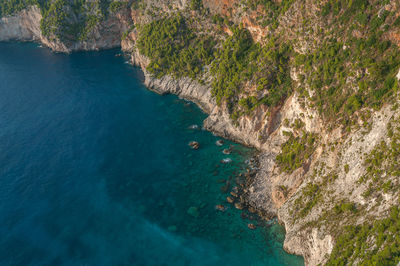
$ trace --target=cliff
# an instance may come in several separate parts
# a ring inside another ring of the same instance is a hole
[[[12,40],[25,41],[41,41],[41,37],[40,22],[42,18],[39,8],[35,6],[32,6],[27,9],[20,11],[18,15],[6,17],[1,18],[0,25],[0,41],[8,41]]]
[[[84,40],[67,40],[63,41],[53,36],[44,36],[41,29],[42,13],[40,9],[36,6],[31,6],[14,15],[2,17],[0,20],[0,41],[9,41],[13,40],[18,41],[32,41],[39,42],[48,47],[54,51],[68,53],[73,51],[109,49],[121,46],[121,36],[128,28],[130,24],[129,12],[126,9],[120,12],[112,13],[107,18],[96,25],[91,31],[88,37]]]
[[[386,261],[389,265],[397,263],[399,256],[395,228],[382,225],[388,223],[396,224],[396,207],[399,201],[399,162],[400,119],[397,110],[399,102],[397,78],[400,66],[398,43],[399,7],[397,3],[383,3],[379,1],[239,1],[231,0],[177,1],[144,0],[131,2],[126,7],[111,13],[93,27],[85,40],[77,40],[43,37],[40,26],[42,14],[36,6],[2,18],[0,24],[0,40],[39,41],[56,51],[94,50],[120,46],[130,57],[132,63],[142,68],[146,86],[160,94],[172,93],[196,103],[209,115],[203,126],[221,136],[255,147],[261,151],[256,174],[252,176],[241,200],[265,218],[277,216],[286,229],[284,248],[289,252],[303,256],[307,265],[330,264],[355,264]],[[225,69],[232,69],[233,74]]]

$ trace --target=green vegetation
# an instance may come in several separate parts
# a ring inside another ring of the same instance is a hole
[[[128,2],[121,2],[106,0],[84,1],[86,0],[75,0],[71,1],[67,0],[56,0],[52,1],[46,0],[0,0],[0,17],[6,15],[11,15],[32,5],[37,5],[41,10],[42,15],[41,26],[42,34],[48,38],[59,39],[62,41],[67,41],[86,40],[92,29],[108,16],[109,12],[114,13],[127,6]]]
[[[313,104],[326,119],[340,123],[346,126],[350,125],[355,115],[362,116],[359,111],[364,107],[378,109],[386,102],[390,101],[398,90],[398,82],[395,77],[400,66],[400,55],[398,47],[389,41],[386,34],[390,28],[396,27],[396,22],[392,13],[382,9],[382,1],[354,0],[330,0],[321,7],[321,15],[325,21],[329,21],[329,25],[325,26],[325,30],[321,30],[321,43],[311,52],[307,54],[297,54],[295,61],[295,65],[302,68],[307,75],[302,77],[303,87],[310,87],[315,95],[310,99]],[[323,36],[330,36],[328,39]]]
[[[243,3],[246,7],[252,10],[256,10],[259,6],[263,7],[264,15],[259,18],[261,26],[266,26],[270,25],[272,29],[276,29],[279,24],[278,20],[279,16],[285,14],[286,12],[295,1],[296,0],[284,0],[279,2],[271,0],[244,0]]]
[[[226,40],[223,44],[223,46],[216,54],[216,58],[212,65],[211,72],[216,78],[213,82],[213,94],[216,98],[218,104],[221,104],[223,99],[232,105],[243,82],[252,76],[252,73],[248,73],[248,66],[250,59],[249,54],[257,49],[253,42],[251,37],[248,31],[240,28],[232,28],[233,35]]]
[[[343,202],[343,200],[340,204],[336,204],[334,208],[334,211],[336,215],[343,213],[349,212],[349,211],[354,213],[357,212],[356,204],[348,202]]]
[[[390,212],[389,217],[373,222],[374,223],[367,222],[361,225],[353,226],[355,225],[346,226],[343,231],[336,240],[336,244],[326,265],[353,265],[356,261],[361,265],[396,265],[400,259],[400,211],[399,207],[393,207]]]
[[[193,10],[200,10],[204,7],[203,6],[202,0],[191,0],[190,4],[190,8]]]
[[[8,15],[11,15],[24,9],[28,7],[29,6],[38,4],[38,1],[36,0],[0,0],[0,17]]]
[[[368,189],[364,194],[365,198],[374,195],[379,195],[382,190],[385,193],[397,191],[399,186],[394,186],[389,178],[393,177],[400,178],[400,125],[400,118],[388,124],[388,135],[391,141],[387,143],[383,141],[374,148],[366,157],[364,163],[366,167],[366,174],[360,178],[359,183],[365,183],[369,181],[368,185]]]
[[[252,110],[260,104],[265,104],[268,106],[275,106],[287,97],[291,91],[291,81],[288,68],[289,55],[291,50],[289,46],[277,43],[275,39],[271,39],[264,45],[254,43],[249,32],[245,28],[235,27],[231,27],[232,35],[227,38],[215,55],[215,59],[212,64],[211,71],[215,78],[212,84],[212,94],[216,99],[218,104],[226,102],[234,120],[242,114]],[[253,95],[248,98],[239,100],[239,95],[243,93],[243,88],[246,83],[253,84],[261,96],[257,97]],[[237,108],[238,104],[245,108],[241,111]],[[262,94],[263,90],[267,93]]]
[[[282,1],[262,0],[251,1],[243,0],[242,4],[251,10],[249,21],[257,26],[265,27],[263,33],[265,37],[256,43],[248,30],[241,25],[235,25],[229,16],[235,13],[230,10],[226,16],[215,15],[209,20],[219,32],[212,32],[208,29],[199,34],[195,27],[200,12],[190,12],[183,21],[164,18],[141,28],[139,50],[151,59],[149,70],[158,77],[167,74],[201,79],[204,70],[210,66],[212,93],[218,104],[227,106],[234,121],[242,115],[250,115],[261,105],[272,107],[280,106],[287,97],[291,95],[296,87],[302,105],[317,109],[330,128],[342,127],[348,131],[357,126],[361,119],[367,128],[372,112],[395,100],[400,88],[396,76],[400,66],[400,52],[390,35],[400,24],[400,18],[393,12],[387,11],[382,7],[389,1],[365,0],[338,0],[316,1],[320,6],[320,20],[309,17],[304,3],[296,3],[296,7],[304,9],[300,16],[283,18],[295,0]],[[330,265],[354,264],[356,258],[360,256],[363,265],[378,263],[392,265],[398,258],[398,231],[390,223],[399,224],[398,219],[389,218],[363,225],[347,227],[342,234],[344,224],[355,224],[366,211],[361,204],[356,204],[345,199],[329,198],[330,202],[325,199],[329,193],[329,184],[334,184],[343,171],[349,174],[352,167],[346,164],[334,169],[321,167],[315,179],[304,187],[292,210],[294,220],[306,217],[313,209],[332,206],[326,210],[321,210],[321,218],[310,223],[326,226],[338,242],[329,261]],[[397,127],[390,128],[391,140],[378,145],[366,159],[367,173],[359,180],[370,186],[364,197],[374,196],[379,202],[381,191],[395,195],[399,186],[391,177],[400,176],[399,166],[400,142],[396,138]],[[289,139],[282,146],[282,152],[275,158],[281,170],[289,174],[302,166],[306,170],[316,144],[316,136],[303,131],[304,123],[299,119],[289,125],[289,121],[284,122],[285,126],[293,128],[295,133],[289,133]],[[190,53],[195,60],[181,59],[181,55],[189,49],[189,43],[207,39],[206,34],[213,37],[206,49],[206,57],[197,56],[194,51]],[[193,0],[190,5],[191,10],[201,10],[201,1]],[[291,80],[288,70],[296,70],[296,82]],[[198,67],[198,71],[194,71],[182,62],[190,62],[191,66]],[[336,222],[337,228],[332,228],[332,219]],[[279,24],[281,20],[285,23],[285,30]],[[287,193],[287,188],[279,187],[283,193]],[[336,143],[328,147],[332,152]],[[296,25],[290,24],[291,20],[296,20]]]
[[[249,113],[262,103],[268,106],[275,106],[284,100],[291,92],[291,81],[288,68],[289,57],[291,50],[288,45],[278,43],[274,38],[264,45],[254,43],[249,32],[243,28],[235,26],[231,27],[232,36],[228,36],[219,49],[215,49],[216,44],[211,37],[204,35],[195,35],[188,20],[178,13],[174,16],[165,17],[140,27],[140,33],[137,45],[140,52],[150,58],[149,71],[158,77],[169,74],[178,77],[186,76],[195,79],[201,80],[201,74],[205,66],[211,65],[211,73],[214,77],[212,83],[212,93],[218,104],[226,103],[233,119],[237,119],[242,114]],[[244,95],[243,87],[250,83],[257,88],[257,95]]]
[[[359,210],[354,203],[343,201],[333,208],[332,212],[325,214],[325,219],[331,219],[336,218],[351,225],[332,230],[336,243],[327,265],[351,265],[356,263],[362,265],[396,265],[400,259],[400,210],[398,206],[392,207],[389,213],[383,214],[383,220],[376,217],[365,219],[365,223],[357,225],[353,225],[361,216],[366,214],[362,213],[362,205]],[[359,183],[364,183],[368,185],[367,189],[363,196],[367,198],[373,197],[378,207],[384,193],[388,193],[392,195],[398,195],[399,188],[397,184],[400,173],[400,118],[392,119],[387,128],[388,141],[383,141],[377,145],[366,157],[364,161],[366,169],[366,173],[360,178]],[[397,108],[394,106],[393,111]]]
[[[349,171],[349,166],[350,165],[346,164],[345,163],[344,168],[345,173],[348,173]]]
[[[314,150],[314,145],[317,137],[313,134],[303,132],[302,136],[295,137],[291,132],[289,138],[281,147],[282,151],[276,158],[277,163],[281,170],[288,173],[292,173],[295,170],[303,165],[309,159],[312,154]]]
[[[152,60],[146,69],[158,77],[169,74],[175,77],[187,76],[193,79],[199,78],[199,74],[203,71],[203,67],[211,63],[212,57],[212,53],[214,44],[211,38],[204,36],[196,36],[189,27],[183,16],[178,13],[177,15],[160,19],[140,27],[140,36],[137,42],[137,46],[140,52]]]
[[[41,23],[41,29],[44,36],[51,38],[57,38],[63,41],[87,40],[88,36],[95,26],[97,25],[108,16],[109,11],[116,12],[123,6],[127,5],[125,3],[115,2],[110,2],[107,0],[98,0],[91,2],[87,2],[84,0],[75,0],[71,2],[64,0],[54,0],[56,1],[47,2],[42,5],[42,13],[43,17]]]
[[[57,0],[51,3],[47,3],[45,8],[42,11],[43,17],[41,21],[41,30],[43,35],[49,37],[52,35],[54,35],[60,38],[62,33],[61,30],[67,27],[66,19],[68,15],[65,10],[67,3],[65,0]]]
[[[348,117],[363,107],[370,107],[379,108],[382,104],[384,99],[386,99],[399,89],[395,77],[396,73],[400,64],[400,57],[396,48],[383,48],[387,52],[383,53],[376,51],[375,41],[368,45],[366,40],[359,39],[347,44],[345,50],[343,43],[333,39],[327,41],[318,49],[313,53],[307,56],[302,55],[298,55],[296,59],[297,65],[302,65],[307,72],[311,74],[306,81],[316,93],[312,100],[317,108],[326,118],[331,119],[337,117],[338,114],[343,117]],[[354,69],[368,69],[369,75],[359,75],[354,82],[358,85],[358,89],[355,93],[348,85],[348,73],[354,73]]]
[[[303,188],[302,193],[300,197],[296,199],[295,204],[295,205],[300,211],[296,214],[297,218],[304,218],[320,200],[322,196],[320,185],[311,183],[308,183],[304,189]]]
[[[0,0],[0,16],[11,15],[31,5],[38,5],[42,13],[41,29],[44,36],[63,41],[86,40],[97,26],[111,14],[129,7],[141,11],[154,19],[148,24],[132,26],[121,38],[125,39],[134,28],[139,32],[136,46],[140,52],[151,60],[146,70],[159,78],[168,74],[175,78],[188,77],[202,83],[210,82],[213,97],[220,106],[225,104],[234,122],[243,115],[251,115],[263,106],[279,108],[287,98],[296,90],[301,105],[315,108],[330,128],[342,128],[349,130],[357,126],[361,118],[367,128],[372,109],[376,110],[398,98],[399,84],[396,75],[400,67],[400,51],[394,34],[400,25],[400,16],[391,10],[383,8],[389,0],[329,0],[307,1],[314,5],[319,5],[317,18],[309,16],[308,3],[298,1],[295,7],[303,10],[297,14],[292,6],[297,0],[241,0],[245,10],[251,10],[246,18],[256,27],[262,28],[258,43],[254,41],[250,32],[242,25],[236,25],[231,17],[235,10],[207,17],[208,12],[203,6],[202,0],[190,0],[185,14],[173,11],[167,14],[159,6],[138,0],[126,2],[106,0]],[[314,209],[329,206],[314,223],[324,226],[335,238],[336,244],[327,265],[354,264],[359,261],[361,265],[393,265],[400,260],[400,209],[396,207],[391,210],[389,217],[375,221],[343,228],[343,224],[355,224],[364,210],[362,204],[356,204],[345,199],[328,198],[330,186],[341,176],[342,171],[349,175],[350,166],[346,164],[333,169],[318,170],[311,182],[304,186],[291,211],[296,219],[305,217]],[[359,179],[360,186],[368,186],[363,196],[368,199],[382,200],[382,192],[395,196],[399,191],[400,163],[400,121],[393,121],[388,128],[388,139],[379,143],[365,158],[366,173]],[[316,135],[304,131],[304,121],[297,119],[290,125],[288,120],[283,121],[284,126],[292,128],[295,133],[288,133],[288,139],[281,147],[281,153],[277,155],[276,161],[281,171],[290,174],[302,166],[306,172],[317,141]],[[280,190],[287,196],[289,189],[281,185]],[[290,70],[297,76],[296,82],[291,80]],[[329,149],[335,151],[336,141]],[[293,12],[295,16],[282,17]],[[333,222],[337,228],[332,229]]]
[[[298,130],[304,127],[305,123],[300,119],[297,118],[291,126],[296,130]]]
[[[340,14],[340,21],[346,22],[350,20],[352,16],[356,15],[358,11],[357,21],[364,24],[367,20],[361,12],[365,10],[369,5],[369,0],[331,0],[327,2],[322,8],[321,15],[325,17],[331,13],[336,16]]]
[[[109,8],[110,12],[114,13],[117,12],[122,9],[127,7],[128,6],[128,2],[126,2],[114,1],[110,3]]]

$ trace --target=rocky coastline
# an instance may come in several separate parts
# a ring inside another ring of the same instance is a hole
[[[244,174],[245,180],[239,202],[253,213],[257,213],[262,219],[268,220],[276,216],[281,224],[285,225],[284,221],[281,221],[277,215],[277,208],[271,197],[272,189],[269,179],[270,164],[276,155],[276,151],[280,142],[267,141],[258,136],[266,133],[273,124],[265,118],[266,109],[259,109],[259,114],[255,119],[248,117],[242,117],[237,126],[233,124],[227,111],[217,105],[211,94],[211,88],[189,78],[174,79],[171,75],[160,78],[155,78],[145,69],[150,61],[135,48],[136,34],[131,34],[121,42],[122,33],[129,27],[129,14],[125,13],[114,16],[98,26],[90,39],[84,42],[64,43],[57,40],[49,40],[41,34],[40,27],[41,14],[37,7],[33,6],[28,9],[24,10],[13,16],[1,18],[0,23],[0,41],[17,41],[38,42],[56,52],[70,53],[76,51],[84,51],[108,49],[120,47],[124,53],[130,57],[130,62],[142,70],[144,77],[144,83],[147,88],[159,94],[174,94],[182,98],[193,102],[209,115],[204,122],[204,128],[219,136],[245,145],[254,147],[262,151],[257,157],[257,162],[260,162],[260,166]],[[303,255],[303,251],[293,250],[285,246],[286,251],[299,255]],[[111,21],[114,23],[111,31],[104,27]]]
[[[0,18],[0,41],[19,41],[38,42],[56,52],[70,53],[76,51],[101,50],[115,48],[121,46],[121,36],[128,28],[129,12],[123,11],[110,15],[107,19],[95,26],[86,41],[67,41],[63,42],[53,37],[49,38],[44,36],[41,31],[40,23],[42,19],[41,10],[36,6],[31,6],[26,9],[21,11],[14,15]]]
[[[134,11],[122,10],[113,14],[106,20],[97,25],[87,40],[65,43],[43,37],[40,30],[41,13],[39,9],[33,6],[12,16],[0,18],[0,41],[32,41],[39,42],[57,52],[69,52],[83,50],[96,50],[120,47],[130,59],[130,63],[142,69],[146,87],[160,94],[175,94],[198,105],[208,116],[204,122],[203,127],[219,136],[259,149],[257,161],[244,177],[246,184],[242,189],[242,193],[232,201],[267,219],[276,217],[286,230],[284,248],[287,252],[303,256],[307,265],[319,265],[327,262],[335,244],[335,227],[351,223],[359,224],[387,213],[390,207],[395,204],[394,195],[385,194],[382,203],[374,209],[377,199],[373,198],[366,200],[363,196],[368,188],[367,184],[359,184],[359,178],[367,172],[362,158],[381,142],[387,141],[388,126],[397,117],[395,103],[386,105],[380,110],[374,111],[367,121],[358,121],[354,131],[348,133],[340,126],[329,129],[318,111],[305,101],[298,92],[294,92],[291,96],[274,108],[268,108],[263,105],[258,106],[251,115],[244,115],[233,122],[225,105],[218,105],[212,96],[208,78],[204,76],[205,84],[189,78],[176,78],[167,75],[160,78],[153,77],[146,69],[150,60],[140,53],[136,47],[137,33],[135,29],[127,31],[134,22],[148,22],[147,16],[141,16]],[[311,156],[298,168],[290,172],[281,171],[276,162],[277,155],[281,152],[282,146],[289,138],[288,134],[300,135],[300,131],[318,135],[318,140]],[[347,220],[322,220],[327,210],[331,210],[346,200],[350,200],[361,209],[365,210],[366,215]],[[302,87],[300,76],[306,74],[301,69],[293,67],[290,71],[293,88]],[[265,33],[254,25],[244,23],[257,40]],[[184,11],[187,1],[176,1],[174,8]],[[165,12],[170,12],[169,7],[155,0],[151,0]],[[299,42],[298,51],[307,51],[307,43]],[[301,9],[294,5],[291,13]],[[311,193],[307,194],[311,187],[317,189]],[[207,5],[211,5],[213,1],[204,1]],[[291,23],[288,19],[284,24]],[[321,201],[315,203],[316,198]],[[393,183],[398,184],[393,178]],[[301,125],[301,129],[295,125]]]
[[[255,117],[242,117],[237,124],[233,123],[226,109],[217,105],[211,94],[211,88],[189,78],[183,78],[175,79],[169,75],[161,78],[155,78],[145,69],[150,61],[135,48],[136,34],[132,33],[121,41],[122,34],[129,26],[129,13],[119,13],[105,21],[97,27],[92,36],[87,42],[63,43],[57,40],[49,40],[42,35],[40,29],[41,14],[39,9],[34,6],[11,17],[0,18],[0,41],[29,41],[38,42],[56,52],[68,53],[76,51],[100,50],[121,47],[122,51],[130,57],[130,62],[141,69],[144,75],[144,83],[147,88],[159,94],[174,94],[182,98],[193,102],[209,115],[204,122],[204,128],[219,136],[245,145],[254,147],[262,152],[256,156],[260,166],[244,174],[246,181],[242,190],[242,194],[239,199],[239,204],[244,206],[253,213],[257,213],[261,218],[268,220],[276,216],[282,225],[288,227],[278,214],[278,208],[272,197],[273,187],[273,182],[270,178],[271,167],[274,167],[274,159],[282,141],[282,136],[276,133],[277,125],[281,116],[280,110],[276,110],[275,115],[268,119],[265,108],[259,108]],[[296,249],[287,245],[287,238],[284,247],[289,253],[303,255],[308,251]],[[314,265],[313,261],[306,261],[306,265]],[[110,23],[112,24],[110,32],[110,27],[104,27]]]
[[[286,223],[287,218],[279,212],[279,203],[286,200],[288,194],[280,195],[276,188],[281,183],[285,182],[292,191],[301,185],[303,174],[298,172],[294,177],[286,176],[282,177],[276,168],[275,158],[284,139],[278,127],[271,132],[267,141],[262,142],[258,136],[260,128],[258,120],[252,121],[246,117],[241,120],[239,126],[233,124],[227,112],[216,104],[211,95],[211,88],[188,78],[177,79],[167,76],[158,79],[152,76],[146,69],[149,60],[136,50],[127,50],[122,47],[131,57],[131,63],[142,69],[145,79],[144,83],[149,89],[161,94],[174,94],[186,100],[194,102],[205,112],[209,115],[203,123],[204,128],[221,137],[249,146],[257,148],[260,152],[255,158],[255,164],[240,177],[245,179],[236,202],[241,208],[245,207],[251,213],[256,213],[263,220],[267,221],[276,217],[278,221],[290,235],[285,238],[284,249],[289,253],[304,256],[306,265],[316,265],[322,262],[334,247],[330,236],[321,239],[317,230],[313,230],[311,235],[307,234],[299,236],[296,231],[291,230],[294,225]],[[304,111],[292,97],[276,114],[293,120]],[[272,124],[266,123],[262,127],[267,128]],[[304,242],[310,242],[309,246],[304,246]],[[315,121],[309,121],[310,127]],[[266,114],[263,109],[260,114]]]

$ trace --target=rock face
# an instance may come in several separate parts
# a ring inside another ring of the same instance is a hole
[[[42,37],[40,27],[40,23],[42,16],[38,7],[34,6],[20,12],[14,16],[5,17],[1,18],[0,23],[0,41],[8,41],[12,40],[25,41],[42,41]]]
[[[27,9],[23,10],[12,16],[4,17],[0,19],[0,41],[10,41],[14,40],[21,41],[37,41],[57,52],[68,52],[84,50],[94,50],[115,48],[121,46],[121,35],[128,29],[131,22],[129,12],[125,10],[112,14],[105,20],[96,25],[88,37],[86,41],[76,41],[62,42],[56,39],[51,40],[42,35],[40,27],[40,23],[42,16],[39,8],[35,6],[32,6]]]
[[[159,79],[152,77],[144,68],[143,70],[145,78],[145,85],[150,89],[160,94],[166,94],[168,93],[177,95],[182,98],[192,101],[199,105],[204,111],[208,113],[212,112],[216,106],[215,102],[211,95],[210,89],[206,86],[200,85],[199,83],[188,78],[175,79],[169,76],[165,76]]]
[[[87,40],[83,41],[65,43],[55,42],[50,42],[45,43],[47,46],[56,51],[68,52],[86,50],[95,50],[116,48],[121,46],[121,37],[124,32],[128,29],[129,21],[129,17],[127,12],[119,12],[121,13],[111,14],[109,17],[94,28]]]

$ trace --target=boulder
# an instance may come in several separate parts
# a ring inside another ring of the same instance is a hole
[[[194,141],[190,141],[192,142],[188,142],[190,143],[188,144],[191,148],[195,150],[199,149],[200,146],[198,142]]]

